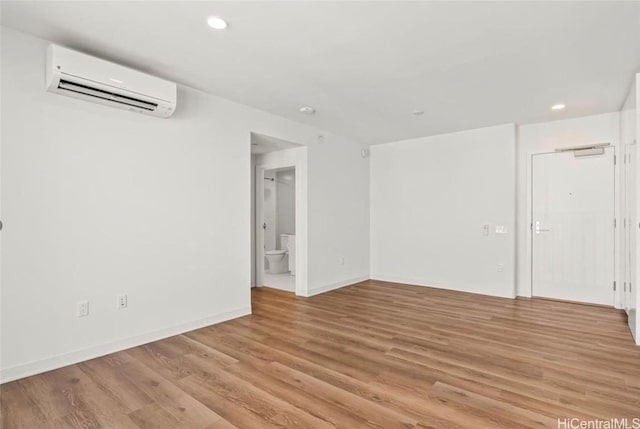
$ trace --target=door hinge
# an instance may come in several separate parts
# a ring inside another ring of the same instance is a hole
[[[616,281],[614,281],[613,284],[613,290],[616,291]]]
[[[627,284],[628,283],[624,282],[623,289],[624,292],[626,292],[627,288]]]
[[[614,218],[613,223],[613,227],[615,228],[617,227],[617,223],[616,218]]]
[[[632,284],[633,283],[629,282],[629,292],[632,292]]]
[[[617,162],[617,157],[615,154],[613,158],[614,164],[615,166]]]

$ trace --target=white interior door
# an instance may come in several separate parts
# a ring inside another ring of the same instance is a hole
[[[577,157],[571,152],[564,152],[533,155],[532,164],[532,295],[565,300],[610,305],[614,305],[614,292],[613,288],[615,259],[614,216],[614,148],[606,148],[603,154]]]

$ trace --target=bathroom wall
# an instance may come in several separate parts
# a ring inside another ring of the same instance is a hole
[[[278,243],[278,236],[277,232],[278,228],[278,186],[276,182],[277,175],[275,171],[265,171],[264,190],[263,200],[264,220],[266,227],[264,230],[265,250],[276,250]]]
[[[283,249],[280,239],[281,234],[295,234],[295,169],[288,169],[276,172],[277,199],[276,210],[277,225],[276,232],[276,239],[279,249]]]

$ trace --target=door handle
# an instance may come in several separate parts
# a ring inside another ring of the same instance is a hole
[[[264,222],[262,227],[266,230],[267,229],[267,225],[266,222]]]
[[[548,232],[552,230],[548,229],[542,229],[540,225],[540,221],[536,221],[535,224],[535,232],[536,234],[540,234],[542,232]]]

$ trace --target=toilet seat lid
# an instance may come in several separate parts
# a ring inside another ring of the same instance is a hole
[[[278,255],[283,254],[287,252],[287,250],[268,250],[270,251],[265,251],[265,255]]]

